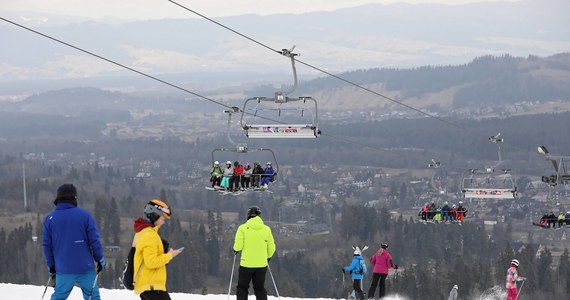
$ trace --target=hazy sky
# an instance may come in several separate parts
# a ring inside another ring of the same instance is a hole
[[[104,0],[88,1],[66,0],[20,0],[14,1],[0,0],[0,11],[12,12],[17,11],[40,13],[60,14],[93,18],[112,17],[126,19],[143,19],[182,18],[195,17],[166,0]],[[331,10],[347,7],[351,7],[369,3],[393,4],[397,2],[416,3],[438,3],[452,5],[480,2],[497,2],[497,0],[409,0],[403,1],[389,0],[264,0],[174,0],[178,3],[211,17],[246,14],[251,13],[263,15],[283,13],[301,13],[310,11]],[[515,2],[518,0],[511,0],[508,2]]]

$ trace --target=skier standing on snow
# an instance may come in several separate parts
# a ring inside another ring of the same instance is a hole
[[[452,289],[449,294],[448,299],[449,300],[457,300],[458,298],[458,285],[454,285]]]
[[[352,274],[353,284],[353,288],[355,292],[356,298],[362,300],[364,299],[364,295],[361,286],[361,282],[365,273],[367,272],[366,263],[361,255],[361,251],[359,247],[354,247],[354,257],[349,266],[342,268],[342,272],[348,271]]]
[[[236,254],[241,251],[240,267],[238,273],[238,283],[236,291],[237,300],[248,300],[248,292],[250,281],[252,283],[255,294],[257,300],[267,300],[267,292],[264,286],[267,270],[268,263],[276,249],[274,239],[270,228],[264,224],[260,216],[261,210],[255,206],[251,206],[247,212],[247,221],[243,224],[239,226],[235,236],[233,250]]]
[[[394,265],[392,261],[392,257],[388,250],[388,244],[384,242],[375,254],[371,258],[370,263],[374,266],[373,271],[373,276],[371,285],[368,292],[368,298],[373,300],[376,288],[379,284],[379,298],[382,299],[385,295],[385,284],[386,280],[389,270],[389,268],[398,269],[398,265]]]
[[[169,300],[171,299],[167,291],[166,284],[167,273],[166,266],[173,258],[182,252],[183,248],[174,250],[173,248],[166,249],[158,232],[160,226],[165,225],[166,219],[170,219],[171,213],[170,207],[162,201],[157,199],[153,199],[145,205],[143,212],[145,217],[136,219],[133,226],[135,233],[133,244],[136,250],[134,255],[133,266],[134,289],[136,294],[143,300]]]
[[[518,274],[517,270],[519,265],[519,261],[517,259],[512,259],[510,268],[507,270],[506,281],[507,295],[506,300],[516,300],[518,297],[518,292],[516,284],[517,281],[526,281],[526,277],[519,277]]]
[[[43,225],[43,251],[50,276],[56,280],[55,290],[51,297],[52,300],[67,299],[74,285],[78,284],[82,291],[84,299],[100,300],[98,285],[96,281],[96,274],[106,266],[97,226],[91,214],[86,210],[77,207],[77,190],[73,184],[63,184],[57,190],[57,195],[53,203],[56,205],[56,209],[46,216]]]

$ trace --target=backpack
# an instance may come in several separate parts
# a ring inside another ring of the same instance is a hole
[[[359,269],[354,272],[356,274],[363,274],[367,272],[366,267],[365,261],[364,259],[360,259],[359,262]]]
[[[119,280],[124,287],[129,290],[134,290],[134,283],[135,285],[134,276],[134,256],[136,251],[136,247],[134,245],[134,240],[133,245],[130,250],[128,254],[124,264],[123,271]],[[163,239],[161,239],[165,253],[167,253],[169,248],[169,242]],[[141,267],[142,269],[142,264]],[[140,272],[140,267],[139,270]]]
[[[130,250],[124,265],[123,272],[122,271],[121,276],[119,279],[121,283],[125,288],[129,290],[133,290],[134,288],[134,257],[136,249],[133,245]]]
[[[123,270],[119,279],[120,283],[128,290],[134,290],[134,286],[135,282],[134,277],[134,257],[136,250],[136,241],[134,237],[133,238],[132,246],[128,254],[124,264]]]

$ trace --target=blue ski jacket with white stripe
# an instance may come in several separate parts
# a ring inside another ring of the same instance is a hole
[[[44,220],[43,231],[43,249],[44,255],[48,269],[53,266],[58,274],[82,274],[95,269],[95,262],[100,261],[103,257],[103,250],[100,242],[98,229],[94,220],[88,211],[80,208],[70,203],[58,203],[54,211],[47,215]]]

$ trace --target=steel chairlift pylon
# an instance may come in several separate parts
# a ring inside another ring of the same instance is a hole
[[[566,161],[570,161],[570,156],[552,156],[545,146],[539,146],[537,150],[547,158],[552,164],[554,168],[555,172],[553,175],[547,176],[542,176],[542,182],[548,183],[549,185],[554,187],[559,184],[566,185],[564,186],[570,185],[570,174],[567,169],[565,163]]]

